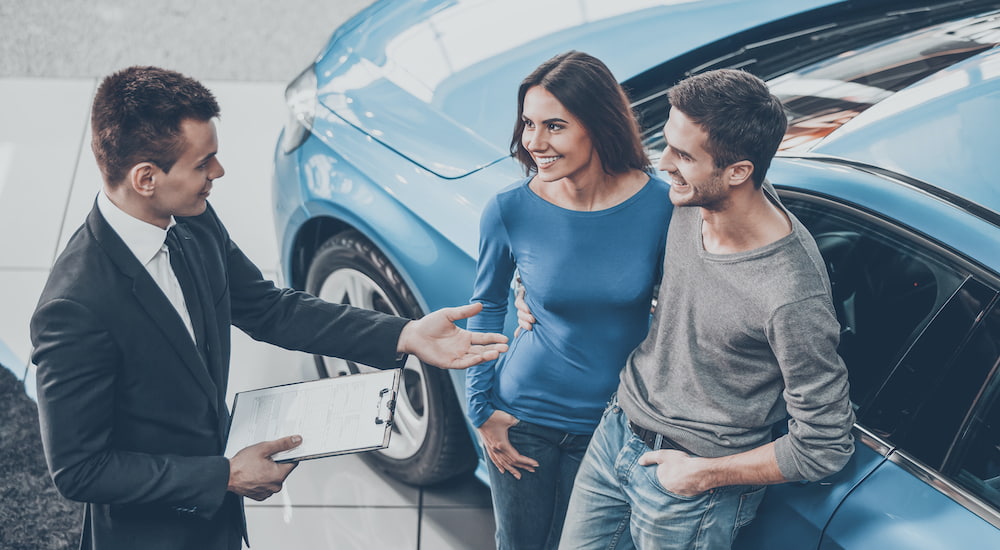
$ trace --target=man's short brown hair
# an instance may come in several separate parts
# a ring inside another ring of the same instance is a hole
[[[745,71],[722,69],[694,75],[680,82],[668,91],[671,108],[680,111],[708,133],[706,150],[713,157],[715,169],[722,169],[740,160],[749,160],[754,166],[753,179],[755,186],[760,187],[787,128],[787,120],[781,101],[770,92],[766,84],[759,78]]]
[[[123,180],[130,168],[141,162],[151,162],[167,173],[182,153],[184,146],[180,125],[182,121],[188,119],[207,121],[219,116],[220,110],[214,95],[199,82],[174,71],[150,66],[134,66],[117,72],[105,78],[98,89],[93,104],[91,117],[92,135],[92,148],[98,165],[107,184],[114,186]]]

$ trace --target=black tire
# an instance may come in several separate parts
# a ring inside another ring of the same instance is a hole
[[[411,355],[405,364],[389,448],[381,451],[364,453],[363,457],[369,464],[406,483],[417,485],[430,485],[466,473],[476,466],[476,456],[448,372],[422,363]],[[413,295],[389,261],[375,246],[358,232],[351,230],[333,236],[318,249],[310,266],[306,282],[306,291],[328,301],[342,303],[415,319],[423,315]],[[319,377],[338,376],[375,370],[371,367],[344,360],[315,356]]]

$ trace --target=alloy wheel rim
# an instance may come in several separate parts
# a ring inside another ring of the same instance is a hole
[[[388,448],[379,452],[392,459],[406,459],[416,454],[422,446],[428,429],[427,400],[427,383],[421,362],[414,355],[409,355],[404,363],[399,392],[397,396],[392,428],[393,432]],[[334,271],[325,279],[317,296],[329,302],[341,303],[394,315],[400,314],[385,292],[372,278],[355,269],[343,268]],[[381,369],[332,357],[321,357],[330,377],[356,371],[360,373],[373,372]]]

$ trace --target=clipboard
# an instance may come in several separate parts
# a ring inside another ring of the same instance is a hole
[[[296,448],[272,455],[274,462],[292,462],[388,448],[392,423],[402,368],[381,371],[343,376],[256,389],[237,393],[234,401],[225,456],[230,459],[240,450],[253,444],[297,434],[302,435],[302,443]]]

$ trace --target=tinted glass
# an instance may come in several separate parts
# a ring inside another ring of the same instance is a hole
[[[996,377],[1000,365],[1000,308],[996,307],[977,330],[963,354],[963,358],[977,365],[979,369],[993,376],[990,390],[983,393],[980,400],[989,406],[982,407],[980,411],[972,416],[966,428],[965,437],[960,446],[959,452],[955,453],[957,478],[959,483],[996,507],[1000,507],[1000,398],[1000,378]]]
[[[784,202],[813,234],[829,273],[834,304],[841,326],[841,341],[838,350],[849,370],[852,400],[859,409],[859,418],[899,361],[931,318],[960,286],[965,276],[933,255],[919,248],[893,230],[875,221],[841,208],[784,197]]]
[[[991,14],[935,26],[839,56],[768,81],[773,93],[781,99],[789,118],[789,127],[780,149],[804,146],[824,137],[862,112],[896,92],[964,59],[995,46],[1000,37],[1000,19]]]
[[[980,323],[983,311],[993,300],[997,293],[983,283],[970,278],[941,309],[922,332],[919,338],[895,368],[890,378],[863,419],[864,425],[930,466],[940,468],[986,379],[996,359],[995,348]]]
[[[825,136],[871,106],[913,83],[1000,43],[1000,18],[996,17],[996,3],[964,2],[912,2],[908,10],[859,4],[841,12],[831,12],[828,19],[806,18],[800,21],[794,18],[782,25],[747,33],[682,56],[627,82],[640,118],[644,143],[652,156],[658,157],[664,145],[661,131],[669,108],[666,93],[668,88],[686,76],[714,69],[731,68],[746,70],[766,80],[785,105],[790,123],[782,149],[808,145]]]

